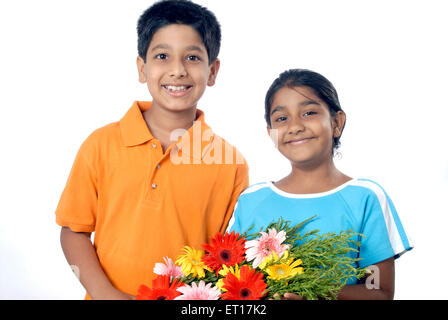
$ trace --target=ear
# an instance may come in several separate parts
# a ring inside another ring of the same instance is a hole
[[[220,60],[218,59],[216,59],[209,67],[210,72],[207,83],[208,86],[213,86],[215,83],[216,79],[220,66]]]
[[[145,68],[145,63],[143,59],[139,55],[136,62],[137,64],[139,78],[139,82],[144,83],[148,82],[147,81],[147,78]]]
[[[346,114],[341,110],[337,112],[335,117],[333,119],[333,137],[337,138],[341,136],[345,125],[346,119]]]

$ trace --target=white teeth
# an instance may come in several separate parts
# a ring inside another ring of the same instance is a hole
[[[164,86],[167,90],[174,91],[182,91],[187,90],[187,87],[185,86],[175,86],[167,85],[169,86]]]

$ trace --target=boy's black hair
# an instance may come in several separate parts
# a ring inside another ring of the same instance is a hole
[[[173,24],[181,24],[190,26],[198,32],[206,48],[210,65],[217,59],[220,50],[221,34],[220,24],[213,13],[204,7],[187,0],[163,0],[157,2],[147,9],[139,18],[137,27],[138,39],[138,54],[146,62],[146,54],[153,36],[160,28]]]
[[[340,105],[337,92],[332,83],[327,78],[316,72],[305,69],[290,69],[280,74],[278,78],[274,80],[274,81],[267,92],[265,100],[265,118],[269,127],[272,128],[270,117],[270,112],[273,100],[275,95],[278,90],[284,87],[292,88],[299,86],[305,86],[310,88],[314,91],[316,95],[328,105],[331,116],[334,117],[338,111],[343,111]],[[340,146],[340,137],[333,137],[333,151]]]

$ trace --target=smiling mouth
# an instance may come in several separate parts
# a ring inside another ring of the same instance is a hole
[[[170,85],[163,85],[162,87],[167,90],[169,91],[176,92],[186,91],[192,87],[193,86],[187,85],[178,86]]]
[[[193,86],[189,85],[162,85],[162,87],[168,95],[172,96],[173,97],[182,97],[188,95],[188,94],[191,90]]]
[[[286,144],[296,145],[300,145],[306,143],[312,139],[314,138],[312,137],[310,138],[296,139],[287,141]]]

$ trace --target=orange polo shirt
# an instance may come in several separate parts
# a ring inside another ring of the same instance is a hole
[[[248,167],[245,160],[235,148],[213,133],[204,120],[204,113],[198,109],[195,123],[188,131],[180,130],[173,134],[175,142],[163,153],[160,141],[153,137],[141,113],[150,108],[152,102],[135,102],[121,121],[110,124],[93,132],[83,143],[77,155],[56,211],[56,224],[68,227],[75,232],[94,232],[94,244],[100,262],[107,276],[117,289],[135,295],[140,284],[152,285],[154,263],[163,262],[164,255],[175,259],[180,253],[185,244],[198,248],[217,232],[224,232],[239,194],[248,186]]]

